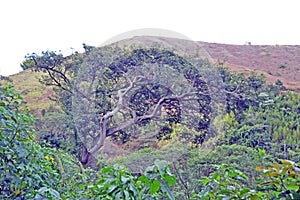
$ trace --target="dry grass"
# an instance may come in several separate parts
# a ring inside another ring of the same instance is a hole
[[[33,72],[30,70],[26,70],[19,73],[15,74],[9,77],[13,80],[13,83],[12,83],[15,87],[17,92],[21,93],[28,106],[30,107],[34,115],[38,116],[41,114],[41,110],[45,109],[45,110],[49,109],[50,106],[54,106],[52,101],[48,98],[53,94],[52,89],[43,85],[39,82],[39,77],[40,77],[42,73],[37,72]]]
[[[286,88],[295,91],[300,92],[300,45],[234,45],[211,43],[207,43],[201,42],[202,46],[206,49],[211,57],[213,62],[221,61],[225,60],[225,66],[228,66],[232,71],[245,73],[254,72],[265,75],[267,83],[275,83],[278,79],[283,83]]]

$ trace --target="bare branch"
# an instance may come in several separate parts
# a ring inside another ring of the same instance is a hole
[[[142,76],[139,76],[135,77],[133,81],[132,81],[126,76],[125,76],[129,83],[129,86],[126,88],[118,90],[117,94],[118,98],[118,101],[116,107],[111,111],[107,113],[101,118],[106,119],[107,119],[113,116],[124,106],[123,99],[126,94],[133,88],[135,83],[139,81],[140,81],[146,77]]]
[[[144,79],[146,77],[142,76],[136,76],[132,82],[126,75],[125,77],[129,83],[129,86],[126,88],[121,89],[117,91],[118,101],[116,107],[111,111],[105,114],[101,119],[100,123],[100,127],[101,131],[99,137],[96,142],[96,143],[89,152],[93,154],[95,153],[103,146],[105,138],[110,135],[110,134],[107,129],[107,120],[111,117],[112,117],[118,112],[119,112],[122,107],[124,107],[123,99],[126,94],[134,87],[135,83],[136,83]],[[135,123],[135,119],[132,119],[127,122],[122,124],[118,126],[119,128],[119,130],[114,132],[115,133]]]
[[[171,100],[169,101],[175,100],[179,100],[184,101],[195,100],[199,98],[194,97],[194,98],[190,96],[196,95],[201,93],[197,92],[187,92],[180,95],[176,96],[174,96],[164,97],[159,100],[155,106],[153,110],[150,114],[143,115],[124,122],[109,129],[107,131],[106,135],[109,136],[113,135],[115,133],[131,126],[141,121],[148,119],[153,119],[157,117],[158,117],[158,113],[160,112],[161,108],[165,102],[166,101]]]

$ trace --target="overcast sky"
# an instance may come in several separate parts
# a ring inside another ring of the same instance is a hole
[[[200,41],[243,45],[246,41],[255,44],[268,44],[272,45],[279,44],[300,44],[300,1],[296,0],[187,0],[183,1],[167,0],[153,0],[149,1],[137,0],[108,0],[104,1],[98,0],[17,0],[2,0],[0,4],[0,54],[0,75],[7,75],[15,73],[21,70],[19,66],[27,53],[38,52],[45,50],[59,50],[68,51],[71,47],[82,52],[82,43],[98,46],[115,36],[132,30],[147,28],[165,29],[177,32],[193,40]]]

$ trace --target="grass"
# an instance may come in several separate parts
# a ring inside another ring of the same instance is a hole
[[[40,78],[42,73],[38,72],[33,72],[30,70],[26,70],[19,73],[9,76],[9,78],[13,81],[12,83],[15,87],[16,91],[20,93],[32,111],[32,113],[36,116],[40,116],[43,109],[47,110],[52,106],[54,106],[54,102],[53,102],[47,97],[50,97],[53,93],[53,92],[50,87],[47,87],[43,85],[39,82],[39,76]]]

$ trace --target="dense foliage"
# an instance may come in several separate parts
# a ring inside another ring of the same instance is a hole
[[[198,70],[214,69],[209,62],[189,59],[178,55],[171,51],[154,48],[146,49],[136,48],[131,50],[109,47],[102,47],[87,51],[84,55],[76,54],[66,57],[51,51],[44,52],[40,55],[35,54],[29,55],[22,65],[45,74],[40,81],[44,84],[50,86],[55,86],[55,91],[59,102],[68,118],[72,118],[76,123],[66,123],[66,132],[73,131],[75,145],[77,149],[81,148],[80,155],[83,165],[96,168],[93,159],[103,145],[107,136],[120,143],[125,143],[129,140],[139,138],[145,127],[151,123],[157,130],[154,137],[160,139],[170,135],[176,124],[183,123],[190,129],[199,133],[191,135],[190,141],[200,145],[213,131],[210,127],[212,115],[211,103],[212,99],[206,77]],[[56,139],[45,136],[51,140]],[[61,144],[63,141],[56,142]]]
[[[51,98],[59,103],[60,109],[54,108],[43,110],[37,121],[30,113],[30,109],[11,85],[0,86],[0,199],[299,199],[300,189],[299,143],[300,139],[300,95],[290,91],[281,91],[285,88],[281,84],[267,85],[262,75],[233,73],[222,66],[215,66],[206,61],[180,56],[171,51],[153,48],[125,50],[107,47],[99,49],[85,45],[86,54],[76,54],[66,57],[51,51],[44,52],[40,55],[32,54],[22,63],[22,68],[45,72],[40,82],[53,88],[55,95]],[[109,150],[126,149],[121,156],[112,157],[96,153],[109,138],[115,145]],[[176,76],[177,82],[168,81]],[[89,155],[94,148],[93,159]],[[218,77],[209,75],[218,72]],[[87,167],[92,166],[96,171]]]
[[[14,91],[13,87],[9,85],[6,87],[1,87],[0,94],[1,103],[0,108],[1,123],[0,132],[0,195],[0,199],[107,199],[157,199],[164,196],[170,199],[175,199],[169,188],[175,184],[175,178],[171,173],[167,163],[163,161],[156,160],[153,166],[148,167],[144,174],[138,178],[134,176],[123,167],[116,165],[112,168],[108,167],[102,169],[102,173],[98,173],[92,170],[84,169],[81,164],[68,154],[54,148],[49,148],[38,144],[32,125],[34,120],[33,116],[29,114],[29,107],[22,106],[22,97]]]
[[[267,101],[267,103],[263,102],[258,107],[249,107],[243,114],[243,119],[238,122],[233,112],[231,112],[225,116],[225,118],[228,128],[225,132],[224,137],[220,139],[219,144],[238,144],[256,148],[258,147],[266,150],[272,154],[286,159],[290,158],[299,160],[299,155],[291,153],[299,148],[300,134],[300,95],[293,92],[288,92]]]
[[[46,188],[50,186],[59,184],[59,172],[52,166],[55,162],[54,157],[50,156],[51,151],[46,148],[42,148],[35,139],[35,133],[31,126],[34,119],[29,113],[29,107],[22,107],[22,98],[13,89],[11,85],[7,87],[2,87],[0,91],[1,105],[1,133],[0,137],[1,146],[0,144],[1,168],[0,167],[1,174],[1,190],[0,194],[2,198],[21,199],[24,197],[32,197],[42,187]],[[50,191],[55,195],[55,189]]]

